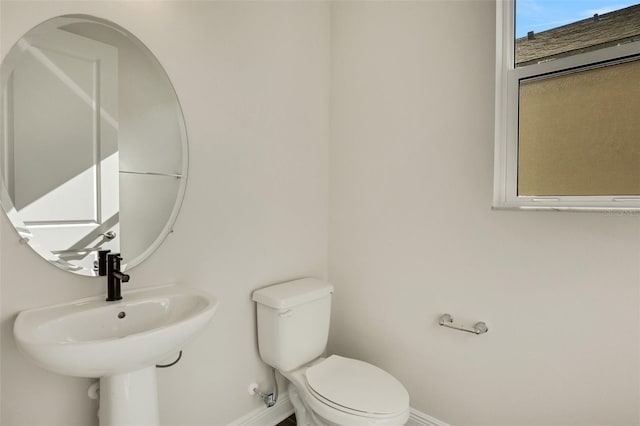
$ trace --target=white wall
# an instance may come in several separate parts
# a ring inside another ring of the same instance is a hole
[[[173,233],[150,259],[132,271],[128,288],[177,281],[217,294],[221,304],[212,325],[185,349],[183,360],[175,367],[159,371],[161,418],[166,425],[222,425],[264,405],[246,392],[253,380],[267,386],[270,382],[270,372],[259,359],[256,346],[254,306],[250,299],[251,290],[271,283],[302,276],[326,276],[327,248],[329,100],[329,5],[319,3],[171,2],[0,2],[1,51],[3,56],[20,36],[41,21],[64,13],[86,13],[112,20],[135,34],[154,52],[172,80],[183,107],[190,144],[190,171],[186,197]],[[17,236],[3,213],[1,220],[0,258],[2,348],[1,355],[2,425],[97,425],[96,405],[85,396],[89,380],[63,377],[40,370],[16,351],[11,330],[16,313],[23,309],[104,293],[105,281],[75,276],[52,267],[18,242]]]
[[[186,198],[174,232],[150,259],[132,271],[132,287],[177,280],[218,294],[222,305],[211,327],[187,348],[181,364],[159,372],[162,422],[173,425],[222,425],[262,405],[245,392],[252,380],[267,384],[270,375],[257,356],[251,290],[269,283],[304,275],[327,276],[327,234],[330,239],[330,277],[336,286],[331,351],[367,359],[393,372],[410,390],[413,407],[454,425],[572,425],[639,424],[639,348],[640,218],[596,214],[502,212],[490,210],[492,183],[494,8],[493,2],[286,3],[152,2],[4,2],[0,3],[1,47],[3,55],[20,35],[46,18],[65,13],[89,13],[117,22],[143,40],[166,68],[183,105],[190,142],[190,174]],[[20,243],[3,214],[0,233],[2,425],[96,425],[95,404],[86,398],[87,380],[62,377],[40,370],[16,352],[11,335],[12,322],[18,310],[103,292],[104,281],[70,275],[47,264]],[[487,321],[490,332],[480,338],[437,327],[437,315],[449,311],[459,322]],[[331,180],[330,210],[328,204],[327,169]]]
[[[619,217],[596,213],[555,213],[492,211],[493,104],[495,5],[486,1],[333,3],[332,10],[332,37],[330,185],[330,278],[336,287],[330,351],[369,360],[391,371],[408,387],[414,408],[454,425],[639,425],[639,355],[640,217]],[[436,326],[438,316],[447,311],[462,325],[486,320],[489,333],[479,337]]]

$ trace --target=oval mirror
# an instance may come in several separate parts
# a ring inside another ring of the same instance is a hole
[[[0,202],[21,239],[50,263],[67,271],[88,276],[96,276],[97,249],[120,252],[128,269],[143,261],[159,246],[171,230],[178,213],[185,190],[188,160],[186,131],[182,113],[176,94],[166,74],[156,58],[135,36],[116,24],[94,17],[82,15],[66,15],[49,20],[33,28],[16,43],[4,58],[0,69],[2,93],[0,129],[0,170],[2,178]]]

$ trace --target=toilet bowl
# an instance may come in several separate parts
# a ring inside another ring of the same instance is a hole
[[[398,380],[383,370],[362,361],[332,355],[327,358],[319,358],[293,371],[280,373],[289,381],[289,395],[295,410],[297,425],[332,426],[342,425],[355,426],[375,425],[384,426],[398,426],[406,424],[410,413],[408,393]]]
[[[252,298],[257,304],[258,345],[261,358],[266,363],[279,371],[289,382],[289,395],[295,410],[298,425],[312,426],[362,426],[366,425],[397,426],[405,424],[409,417],[409,395],[401,383],[390,374],[375,366],[362,361],[333,355],[326,358],[322,357],[326,347],[329,331],[332,284],[312,278],[306,278],[267,287],[254,291]]]

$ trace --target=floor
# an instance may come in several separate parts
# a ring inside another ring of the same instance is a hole
[[[292,414],[292,415],[285,419],[281,422],[276,425],[277,426],[296,426],[297,423],[296,422],[295,414]]]

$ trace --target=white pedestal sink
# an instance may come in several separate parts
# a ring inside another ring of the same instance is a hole
[[[211,320],[217,307],[217,299],[203,291],[177,285],[168,285],[125,292],[121,301],[107,303],[102,296],[83,299],[53,306],[22,311],[14,323],[14,335],[18,347],[41,367],[57,373],[71,376],[100,378],[100,426],[125,425],[159,425],[155,364],[176,352]]]

